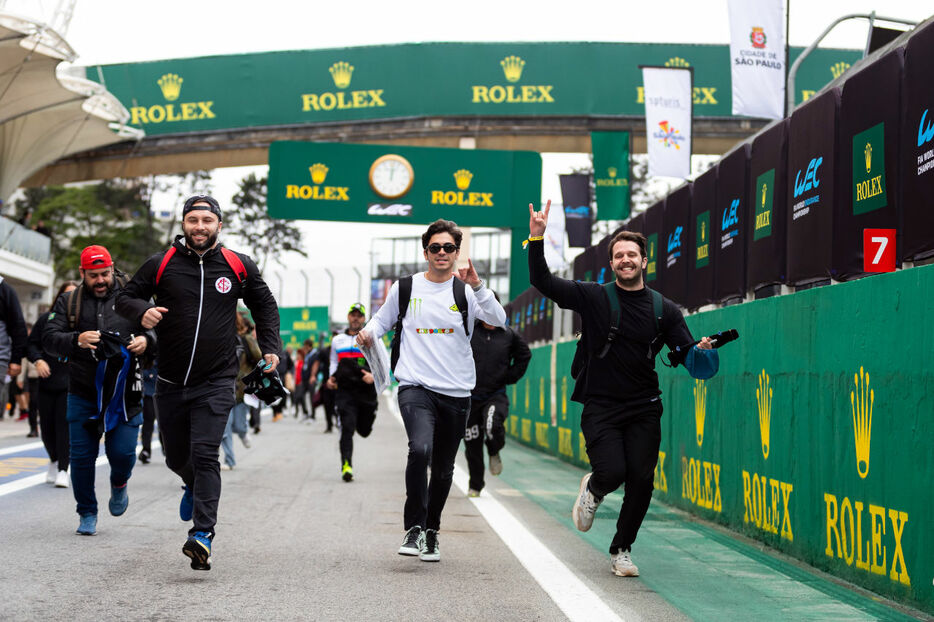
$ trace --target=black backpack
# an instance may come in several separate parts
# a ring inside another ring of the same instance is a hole
[[[398,279],[399,308],[396,322],[393,328],[394,332],[390,347],[391,351],[391,369],[394,373],[400,352],[402,331],[402,323],[407,311],[411,297],[413,278],[411,275]],[[452,283],[455,306],[461,315],[465,334],[469,336],[468,321],[468,309],[465,283],[455,276]]]
[[[621,322],[621,310],[614,280],[603,286],[610,302],[611,322],[606,344],[594,355],[598,359],[603,359],[608,352],[612,344],[618,336]],[[654,357],[654,345],[661,336],[661,323],[663,312],[663,298],[660,293],[650,288],[646,287],[652,297],[653,305],[653,317],[656,331],[656,335],[651,344],[649,352],[649,359]],[[585,351],[582,338],[577,344],[571,367],[571,375],[576,381],[589,361],[590,356]]]

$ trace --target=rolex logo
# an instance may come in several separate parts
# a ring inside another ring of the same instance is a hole
[[[690,67],[690,63],[684,59],[680,57],[673,57],[669,59],[664,63],[664,67]]]
[[[840,77],[845,71],[852,66],[848,63],[840,61],[836,63],[830,67],[830,70],[834,79]]]
[[[610,178],[614,178],[618,175],[617,174],[618,171],[616,167],[608,167],[608,175]]]
[[[872,415],[874,400],[874,390],[869,389],[870,378],[861,365],[858,375],[854,374],[855,391],[851,391],[851,409],[853,421],[857,464],[857,468],[860,478],[866,479],[869,469],[870,446]]]
[[[770,378],[763,368],[758,380],[758,387],[756,391],[757,405],[759,421],[761,444],[764,459],[768,458],[770,447],[770,429],[771,407],[773,391],[770,385]]]
[[[504,58],[500,63],[503,69],[506,80],[510,82],[516,82],[520,79],[525,64],[524,60],[517,56],[512,55]]]
[[[701,224],[701,241],[704,242],[706,241],[706,222],[702,221]]]
[[[567,413],[567,395],[568,385],[567,376],[563,376],[561,384],[561,407],[562,419],[566,419]]]
[[[767,185],[763,183],[762,188],[762,197],[761,204],[763,209],[765,208],[767,197]]]
[[[652,243],[650,243],[649,254],[650,257],[654,257],[655,255],[655,253],[654,242]]]
[[[868,174],[871,170],[872,154],[872,147],[871,143],[867,142],[864,151],[865,163],[866,167],[866,171]]]
[[[329,69],[336,87],[342,89],[347,88],[350,84],[354,67],[348,63],[343,61],[340,61],[331,66]]]
[[[303,309],[301,313],[302,320],[304,321],[308,321],[310,317],[310,311],[307,309]]]
[[[162,76],[157,82],[161,90],[164,97],[167,101],[176,101],[180,95],[180,91],[183,81],[181,77],[173,73],[169,73]]]
[[[313,183],[320,186],[325,180],[329,169],[326,165],[319,163],[314,163],[309,169]]]
[[[453,174],[455,179],[456,187],[460,190],[466,190],[469,188],[473,175],[469,170],[464,169],[460,169]]]
[[[703,445],[704,423],[706,412],[706,396],[707,392],[704,380],[695,380],[694,394],[696,433],[696,440],[699,447]]]

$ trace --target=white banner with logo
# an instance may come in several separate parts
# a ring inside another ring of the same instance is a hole
[[[777,119],[784,117],[785,87],[785,38],[783,26],[783,0],[728,0],[731,37],[730,50],[732,86],[732,114]]]
[[[692,142],[692,98],[693,76],[689,68],[643,67],[643,77],[646,118],[647,149],[649,160],[648,175],[653,176],[665,176],[685,179],[690,175]]]

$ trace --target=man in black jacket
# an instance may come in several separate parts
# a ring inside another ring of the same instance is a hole
[[[484,467],[483,448],[485,443],[489,456],[489,467],[492,475],[497,476],[502,472],[502,462],[499,454],[505,444],[505,420],[508,415],[509,401],[506,391],[506,386],[517,382],[525,373],[531,358],[530,350],[521,336],[509,327],[497,327],[478,320],[472,335],[471,344],[476,371],[476,384],[471,394],[471,408],[465,432],[465,452],[470,477],[468,496],[477,497],[484,486]]]
[[[662,407],[654,359],[664,344],[674,348],[694,341],[677,306],[667,298],[662,300],[660,320],[656,316],[653,292],[644,286],[643,271],[647,264],[644,236],[627,230],[619,233],[609,243],[609,262],[615,276],[615,287],[558,278],[551,274],[544,258],[543,239],[550,207],[550,200],[540,213],[530,204],[529,268],[531,284],[562,308],[578,311],[582,320],[581,352],[583,367],[577,376],[572,399],[583,404],[581,426],[592,471],[582,478],[578,498],[571,512],[575,525],[581,531],[589,531],[597,508],[605,496],[625,484],[625,493],[610,551],[613,572],[619,576],[638,576],[638,570],[631,560],[630,550],[650,503],[661,435],[660,422]],[[611,336],[611,295],[617,296],[619,310],[618,335]],[[705,337],[696,347],[710,350],[710,341]]]
[[[80,520],[77,534],[95,535],[98,508],[94,487],[94,481],[101,434],[104,434],[106,456],[111,467],[109,511],[115,516],[123,515],[128,505],[127,484],[136,460],[135,448],[142,417],[141,381],[137,357],[147,349],[153,337],[141,334],[134,324],[114,312],[114,300],[121,288],[111,256],[105,247],[93,245],[82,250],[80,262],[83,283],[78,289],[57,299],[43,332],[42,345],[47,353],[68,359],[69,376],[67,405],[72,485]]]
[[[21,362],[26,353],[27,331],[20,303],[13,287],[0,276],[0,377],[7,374],[14,378],[19,375],[21,368]]]
[[[183,521],[194,520],[182,552],[191,559],[191,568],[208,571],[221,487],[218,453],[230,410],[235,403],[234,387],[238,369],[235,326],[238,298],[242,298],[252,313],[267,372],[275,369],[279,361],[279,310],[255,263],[248,256],[228,250],[216,241],[221,227],[221,210],[215,198],[198,194],[186,200],[183,209],[182,233],[168,251],[151,256],[138,270],[116,301],[117,312],[149,329],[155,327],[161,346],[156,360],[159,372],[156,391],[157,416],[164,440],[167,465],[182,478],[186,486],[179,512]]]

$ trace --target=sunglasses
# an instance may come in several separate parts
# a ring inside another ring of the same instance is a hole
[[[459,250],[459,247],[452,243],[447,243],[443,244],[433,243],[427,247],[428,252],[432,254],[437,254],[443,249],[445,253],[451,254]]]

